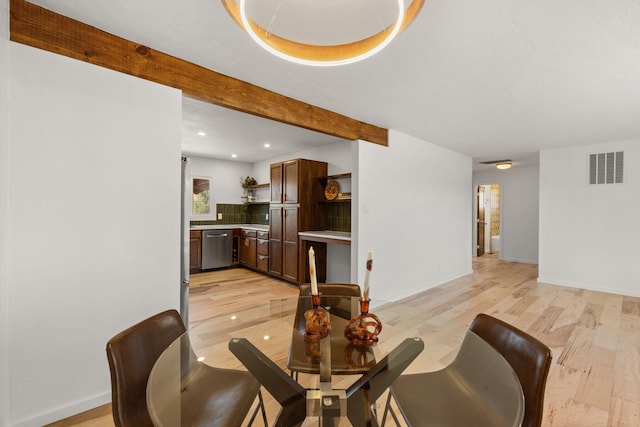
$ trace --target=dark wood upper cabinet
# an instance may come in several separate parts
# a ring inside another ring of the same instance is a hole
[[[271,203],[282,203],[283,181],[283,163],[278,163],[276,164],[272,164],[270,168],[270,179]]]
[[[299,183],[300,176],[299,175],[299,160],[290,161],[284,162],[282,166],[282,201],[285,203],[298,203]],[[302,182],[301,184],[306,184],[306,182]]]

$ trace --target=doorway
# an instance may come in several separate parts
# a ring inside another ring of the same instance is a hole
[[[476,187],[476,203],[477,207],[476,212],[476,255],[481,256],[488,254],[492,254],[497,257],[501,257],[502,247],[501,218],[501,188],[500,184],[481,184]]]

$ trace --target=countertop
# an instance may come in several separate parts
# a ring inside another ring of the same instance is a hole
[[[250,229],[260,231],[269,231],[269,226],[260,224],[218,224],[214,225],[202,225],[194,226],[190,227],[190,230],[215,230],[238,229]]]
[[[309,240],[313,240],[314,238],[325,240],[335,240],[340,241],[351,242],[351,232],[344,232],[325,230],[320,230],[318,231],[311,231],[299,232],[298,235],[303,238]]]

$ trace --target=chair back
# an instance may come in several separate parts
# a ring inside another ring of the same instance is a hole
[[[361,294],[360,286],[356,284],[347,284],[325,283],[318,283],[318,290],[321,295],[340,296],[360,296]],[[304,296],[311,295],[311,287],[310,283],[300,284],[299,291],[299,295]]]
[[[350,300],[341,297],[361,297],[360,285],[354,284],[318,283],[318,291],[321,297],[321,304],[327,306],[331,306],[333,314],[348,320],[353,317],[352,308]],[[300,329],[304,327],[304,312],[310,308],[310,301],[300,298],[298,302],[296,313],[296,318],[300,320],[296,322]],[[304,297],[311,295],[311,287],[309,283],[299,285],[299,297]]]
[[[522,427],[540,427],[542,423],[545,386],[552,359],[552,355],[550,349],[537,339],[521,330],[505,322],[485,314],[478,314],[468,329],[488,343],[506,359],[518,377],[523,390],[525,401],[525,412]]]
[[[109,340],[106,346],[106,351],[111,374],[112,396],[112,409],[115,427],[153,427],[146,403],[146,388],[148,379],[153,366],[163,351],[176,339],[187,331],[177,310],[167,310],[142,321],[119,333]]]

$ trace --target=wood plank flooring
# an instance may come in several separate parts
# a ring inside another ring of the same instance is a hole
[[[417,372],[437,370],[453,360],[467,327],[478,312],[485,312],[507,321],[537,337],[552,348],[554,358],[546,389],[544,426],[573,427],[640,426],[640,299],[573,288],[537,283],[537,265],[499,261],[494,256],[486,255],[473,260],[473,274],[402,300],[405,309],[397,313],[387,312],[382,320],[392,330],[403,330],[419,336],[425,341],[426,350],[408,370]],[[250,306],[258,294],[262,298],[278,298],[297,294],[297,287],[242,269],[233,269],[191,276],[190,324],[195,325],[210,317]],[[113,427],[109,404],[50,425],[57,427],[79,426],[86,427]]]

